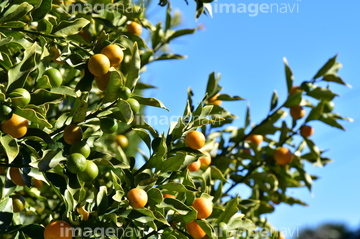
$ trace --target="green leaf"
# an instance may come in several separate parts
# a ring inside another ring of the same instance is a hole
[[[336,54],[333,58],[329,59],[321,69],[317,72],[313,78],[314,79],[316,79],[320,77],[325,75],[336,63],[336,60],[337,56]]]
[[[201,15],[201,14],[205,13],[203,14],[207,13],[205,11],[204,3],[200,1],[196,1],[196,19],[198,19]]]
[[[107,190],[106,186],[100,186],[98,193],[97,191],[96,199],[97,211],[98,215],[102,215],[107,211],[108,205]]]
[[[10,43],[15,39],[12,37],[5,37],[1,39],[0,40],[0,47]],[[3,52],[2,53],[3,55]]]
[[[110,80],[109,78],[108,86],[105,91],[105,95],[103,101],[103,103],[106,103],[114,101],[119,98],[120,88],[124,83],[124,81],[125,81],[123,76],[120,72],[116,71],[112,71],[110,75]]]
[[[174,218],[174,221],[181,221],[185,223],[188,223],[196,218],[197,213],[195,209],[192,207],[186,205],[182,202],[176,199],[170,198],[165,198],[163,202],[157,206],[160,208],[167,208],[171,210],[173,210],[179,214],[178,216]]]
[[[48,144],[53,144],[54,142],[50,136],[42,130],[37,128],[28,128],[28,130],[26,134],[26,137],[35,137],[40,139],[44,142]]]
[[[70,189],[66,189],[64,194],[62,196],[63,199],[65,204],[67,214],[68,212],[69,214],[72,210],[73,212],[74,206],[74,199],[73,194],[68,190]]]
[[[38,166],[39,170],[43,172],[47,171],[48,170],[57,166],[61,161],[65,161],[66,159],[62,154],[62,153],[61,149],[58,149],[54,151],[49,151],[45,152],[45,154],[43,158],[39,161]]]
[[[141,54],[141,68],[153,61],[153,58],[154,52],[150,50],[148,51],[147,51]],[[139,87],[138,84],[137,87]]]
[[[332,115],[328,114],[322,114],[319,119],[322,122],[328,125],[345,131],[345,129],[341,124],[337,122],[336,118],[330,116]]]
[[[267,119],[267,121],[262,123],[258,126],[252,131],[252,134],[259,134],[263,135],[270,134],[274,134],[279,128],[274,125],[276,122],[286,114],[286,112],[282,110],[279,110],[275,112]]]
[[[19,109],[21,108],[15,108],[14,113],[15,113],[27,119],[33,123],[31,124],[37,124],[42,127],[52,128],[53,127],[47,120],[46,116],[44,115],[43,115],[37,111],[36,112],[36,108],[34,109],[29,108],[25,108]]]
[[[340,77],[336,74],[329,74],[325,75],[322,79],[322,81],[332,82],[347,86],[347,87],[351,87],[352,86],[348,84],[343,81],[341,77]]]
[[[4,149],[8,159],[8,162],[9,164],[13,162],[13,161],[19,153],[19,147],[15,139],[9,135],[2,135],[4,136],[0,137],[0,141],[1,145]]]
[[[44,18],[39,21],[38,22],[37,30],[41,32],[44,32],[45,34],[49,34],[51,33],[53,29],[53,25],[47,20]]]
[[[201,116],[203,111],[203,106],[202,102],[200,103],[199,103],[197,107],[193,113],[192,114],[192,121],[197,120],[195,119],[199,118],[200,114]],[[206,116],[208,115],[203,115]]]
[[[300,200],[289,196],[285,196],[285,200],[284,198],[283,202],[290,205],[298,204],[303,206],[307,206],[309,205],[304,202]]]
[[[180,154],[176,154],[174,157],[170,157],[165,160],[161,169],[161,172],[169,172],[178,171],[181,167],[185,160],[185,156],[187,155],[182,154],[178,153]]]
[[[181,192],[194,192],[194,190],[191,190],[183,185],[184,184],[174,182],[170,182],[168,183],[163,185],[159,185],[159,188],[164,189],[166,189],[170,191]]]
[[[124,192],[119,190],[116,190],[116,191],[115,195],[111,198],[117,202],[122,202],[123,200]],[[115,181],[118,186],[119,184]],[[113,177],[113,173],[112,171],[112,175]]]
[[[129,69],[126,76],[126,87],[130,88],[131,89],[136,86],[137,83],[140,77],[140,73],[141,63],[140,55],[138,47],[137,42],[135,42],[132,49],[132,57],[129,64],[130,64]]]
[[[151,144],[151,138],[149,132],[147,130],[138,128],[133,128],[133,129],[137,134],[145,143],[150,150]]]
[[[48,89],[52,88],[51,83],[49,77],[45,75],[46,76],[43,76],[36,81],[36,87],[39,88]]]
[[[270,111],[274,110],[277,106],[278,102],[278,96],[277,91],[274,91],[271,99]]]
[[[300,174],[300,176],[304,182],[306,186],[309,190],[310,191],[311,191],[312,183],[312,179],[310,175],[304,170],[301,168],[297,168]]]
[[[206,235],[210,238],[217,239],[216,235],[215,234],[214,228],[205,220],[196,220],[197,224],[205,231]]]
[[[3,52],[1,52],[2,60],[1,59],[0,64],[4,69],[5,71],[9,71],[13,66],[13,64],[10,57],[9,56],[9,55]]]
[[[152,31],[151,38],[152,48],[154,49],[158,48],[163,41],[164,35],[164,33],[162,27],[162,23],[160,22],[155,26],[155,30]]]
[[[163,198],[162,194],[160,190],[156,188],[151,188],[147,193],[149,200],[148,204],[151,205],[155,206],[161,203],[163,199]]]
[[[262,214],[266,214],[273,213],[275,209],[273,205],[272,206],[269,202],[261,201],[260,200],[260,204],[257,210],[257,213],[261,215]]]
[[[305,141],[307,145],[310,150],[311,156],[312,156],[312,160],[316,162],[317,163],[312,163],[317,166],[322,166],[321,161],[321,154],[320,150],[316,144],[311,140],[307,138],[305,138],[304,141]]]
[[[197,30],[195,29],[182,29],[177,31],[176,31],[167,38],[167,41],[168,43],[174,39],[177,38],[181,36],[192,34]]]
[[[216,95],[222,88],[218,83],[220,79],[220,75],[219,73],[216,77],[215,74],[215,72],[212,72],[209,76],[207,86],[206,92],[208,96],[208,98],[210,98]]]
[[[22,28],[26,26],[27,24],[23,22],[19,21],[9,21],[11,22],[7,22],[3,24],[3,27],[14,28]]]
[[[73,88],[66,86],[61,86],[59,87],[53,88],[51,89],[51,93],[54,93],[64,95],[70,96],[76,98],[77,96]]]
[[[202,107],[201,113],[198,115],[197,116],[197,117],[201,118],[199,117],[203,118],[209,116],[210,116],[214,106],[212,105],[204,105],[206,106]]]
[[[231,96],[227,94],[220,94],[217,98],[217,100],[230,101],[234,101],[245,100],[241,97],[237,96]]]
[[[6,12],[6,13],[3,18],[0,19],[0,25],[2,25],[6,22],[13,21],[18,21],[33,9],[33,6],[26,2],[24,2],[19,5],[12,5]]]
[[[152,85],[141,82],[138,82],[135,89],[136,90],[152,89],[156,89],[158,88]]]
[[[192,98],[194,94],[193,93],[191,88],[189,86],[187,93],[187,101],[184,111],[183,115],[184,119],[188,119],[189,121],[192,111],[193,111],[193,107],[192,102],[193,104]]]
[[[46,90],[44,89],[38,89],[31,94],[31,99],[30,104],[38,105],[49,104],[56,104],[62,101],[64,97],[64,95],[60,93],[55,92]]]
[[[15,89],[18,88],[23,88],[23,87],[28,76],[35,68],[36,63],[35,62],[35,55],[36,57],[35,51],[38,46],[36,43],[29,48],[25,50],[24,55],[24,56],[21,62],[13,67],[8,71],[8,80],[7,91],[10,92]]]
[[[283,58],[283,60],[285,67],[285,72],[287,87],[288,91],[288,93],[293,85],[293,82],[294,78],[291,68],[289,67],[288,62],[286,58]]]
[[[282,124],[280,131],[279,143],[281,143],[286,142],[284,141],[288,138],[288,134],[290,130],[289,129],[287,126],[286,121],[283,121]]]
[[[0,202],[0,212],[11,212],[11,213],[13,212],[12,207],[12,201],[10,197],[4,197]],[[2,222],[4,222],[3,220]]]
[[[187,58],[187,56],[176,54],[167,53],[163,54],[157,57],[152,61],[155,61],[166,60],[183,59]]]
[[[127,101],[119,99],[121,100],[118,101],[117,108],[120,111],[115,111],[112,115],[116,118],[128,124],[132,122],[134,119],[134,114],[129,103]]]
[[[88,92],[82,92],[81,96],[76,98],[75,102],[71,110],[70,114],[71,116],[72,114],[74,123],[82,122],[85,120],[88,109]]]
[[[138,95],[134,95],[131,97],[135,99],[142,105],[146,105],[160,108],[167,109],[165,110],[169,111],[162,102],[157,99],[152,97],[150,98],[143,97]]]
[[[156,152],[155,153],[149,160],[151,166],[155,168],[155,172],[156,171],[160,170],[163,165],[163,162],[165,158],[166,153],[167,153],[166,137],[167,136],[163,135],[161,136],[161,140],[158,147]]]
[[[312,97],[316,99],[322,100],[326,100],[330,101],[333,100],[334,97],[338,96],[338,95],[334,93],[330,90],[325,88],[319,87],[316,88],[311,90],[312,91],[307,92],[307,95]]]
[[[165,28],[165,32],[169,30],[171,27],[172,18],[171,11],[172,10],[171,5],[169,2],[168,5],[166,12]]]
[[[239,199],[236,195],[236,197],[228,201],[226,205],[225,209],[218,217],[216,221],[218,223],[225,222],[223,223],[228,223],[231,218],[232,217],[239,211],[238,207],[239,201]]]
[[[289,94],[287,99],[284,104],[285,107],[290,107],[298,105],[300,105],[300,104],[302,100],[302,92],[297,92],[293,94]]]
[[[48,1],[43,0],[42,2],[41,0],[41,5],[31,13],[32,17],[34,21],[38,21],[44,19],[44,18],[48,12],[52,9],[52,0],[48,0]]]
[[[211,172],[211,178],[214,180],[220,180],[224,182],[228,182],[227,181],[225,177],[221,171],[216,167],[210,166]]]
[[[154,220],[162,222],[164,224],[168,224],[166,221],[166,220],[159,218],[156,217],[151,210],[144,208],[143,209],[127,210],[121,213],[119,216],[126,218],[132,219],[141,223],[147,223]]]
[[[172,140],[176,140],[182,137],[184,130],[186,126],[184,122],[182,117],[179,117],[177,123],[173,122],[171,124],[170,131],[169,129],[169,134],[171,134],[172,138]]]
[[[323,109],[323,105],[321,103],[319,104],[313,108],[312,109],[308,115],[305,121],[306,122],[312,121],[313,120],[317,120],[321,117]]]
[[[71,35],[77,34],[80,30],[90,23],[90,21],[84,18],[76,18],[75,20],[71,21],[62,20],[53,30],[53,34],[56,36],[61,36],[65,37]]]
[[[245,128],[247,128],[250,124],[251,120],[250,111],[250,105],[247,105],[246,113],[245,118]]]
[[[239,227],[248,231],[252,231],[256,229],[257,227],[251,220],[247,219],[245,219],[243,214],[237,213],[229,220],[228,225],[228,230],[239,230]]]

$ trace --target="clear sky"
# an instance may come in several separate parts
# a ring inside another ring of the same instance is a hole
[[[342,95],[335,99],[337,113],[355,119],[353,123],[343,123],[348,131],[344,132],[334,128],[325,127],[319,124],[313,124],[316,131],[312,138],[321,148],[329,150],[326,155],[335,161],[324,168],[307,167],[310,172],[321,178],[313,184],[313,190],[310,194],[307,189],[289,190],[290,195],[300,198],[309,203],[309,207],[279,205],[274,213],[268,216],[271,223],[278,228],[300,229],[308,226],[314,227],[324,222],[344,222],[353,229],[360,227],[360,207],[357,203],[360,197],[360,158],[358,153],[360,129],[359,121],[360,85],[359,81],[360,59],[360,33],[359,29],[360,17],[360,1],[356,0],[336,1],[330,0],[297,0],[225,0],[221,3],[248,4],[252,3],[259,4],[287,4],[287,13],[268,13],[260,12],[255,16],[254,7],[246,13],[237,12],[233,13],[220,12],[220,3],[215,1],[213,18],[203,16],[196,22],[194,16],[194,2],[190,0],[187,7],[184,1],[179,0],[174,3],[174,9],[179,8],[184,14],[183,27],[194,27],[200,24],[204,25],[204,30],[198,32],[194,35],[178,39],[171,47],[174,53],[180,53],[189,56],[185,60],[156,63],[149,66],[147,73],[143,75],[143,81],[156,85],[159,89],[148,91],[146,95],[157,97],[171,110],[171,115],[181,115],[185,105],[187,88],[191,86],[195,94],[195,100],[200,100],[205,90],[208,74],[214,71],[222,74],[220,85],[224,87],[222,92],[243,97],[247,102],[227,102],[223,104],[230,112],[240,116],[234,125],[241,126],[244,121],[245,107],[248,102],[251,106],[253,123],[260,122],[267,114],[272,91],[277,90],[281,101],[287,96],[282,57],[287,58],[295,76],[295,84],[299,84],[304,80],[310,79],[329,58],[339,53],[338,60],[344,65],[339,73],[346,82],[352,85],[352,89],[341,86],[331,86]],[[153,20],[159,21],[163,19],[162,9],[153,8]],[[147,114],[169,115],[163,110],[147,108]],[[160,130],[166,130],[168,126],[156,126]]]

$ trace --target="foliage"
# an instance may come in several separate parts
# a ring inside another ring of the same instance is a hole
[[[273,228],[264,218],[265,214],[274,212],[277,203],[307,205],[300,200],[286,194],[288,188],[305,186],[310,190],[316,177],[305,172],[305,163],[323,167],[330,161],[311,139],[300,136],[299,127],[318,121],[333,127],[344,129],[339,122],[347,119],[324,107],[338,95],[329,88],[334,83],[346,85],[337,73],[341,66],[334,56],[308,81],[302,83],[300,90],[288,95],[283,103],[278,103],[278,93],[274,92],[267,117],[259,124],[252,124],[249,107],[246,112],[244,126],[238,127],[231,124],[236,116],[217,104],[212,104],[208,100],[215,96],[218,101],[242,101],[241,97],[221,93],[220,75],[210,73],[203,100],[195,105],[192,99],[194,94],[190,88],[183,116],[171,124],[167,133],[161,134],[145,121],[142,113],[145,106],[167,109],[159,99],[142,97],[142,91],[156,87],[141,82],[141,77],[150,63],[162,60],[183,59],[182,55],[170,53],[167,46],[177,38],[194,33],[196,29],[178,29],[179,16],[173,13],[169,1],[161,1],[159,5],[166,5],[167,9],[164,23],[153,24],[147,20],[144,5],[134,5],[130,2],[105,0],[101,2],[117,8],[110,10],[88,7],[96,5],[97,1],[54,0],[50,1],[33,0],[25,2],[18,0],[4,0],[0,4],[0,100],[3,123],[13,114],[20,115],[30,122],[25,136],[15,138],[0,131],[0,168],[2,172],[0,183],[0,233],[10,238],[43,238],[44,228],[53,220],[65,220],[74,228],[111,228],[105,238],[191,238],[185,226],[197,218],[197,211],[191,206],[196,198],[201,197],[212,201],[213,208],[212,213],[208,218],[195,221],[210,238],[249,238],[262,228],[268,231],[260,238],[274,238]],[[112,67],[103,91],[98,88],[88,68],[88,59],[109,44],[120,45],[125,55],[119,67]],[[84,154],[87,167],[84,174],[76,175],[68,170],[67,163],[73,151]],[[145,190],[148,196],[147,205],[142,208],[132,208],[126,194],[135,187]],[[206,145],[199,150],[188,147],[185,143],[185,134],[197,129],[205,135]],[[292,161],[283,166],[276,163],[273,156],[275,149],[282,146],[290,149],[293,154]],[[203,165],[200,170],[189,172],[187,166],[204,156],[203,151],[209,151],[213,160],[210,166]],[[31,102],[19,104],[14,102],[10,94],[17,88],[23,88],[30,92]],[[301,106],[308,112],[303,119],[293,120],[285,115],[292,106]],[[25,210],[14,213],[12,201],[13,195],[22,195],[25,199]],[[139,36],[126,31],[128,22],[140,22],[145,32]],[[286,60],[284,60],[287,88],[291,90],[294,78]],[[17,180],[11,177],[10,168],[19,168],[25,185],[16,185]],[[70,141],[64,141],[64,130],[69,124],[73,128],[80,127]],[[247,186],[252,194],[248,197],[241,196],[235,187],[239,185]],[[264,141],[259,144],[246,140],[249,135],[264,135]],[[197,0],[197,15],[203,13],[210,3]],[[129,145],[116,143],[117,135],[125,135],[129,140]],[[81,142],[84,151],[74,149],[66,142]],[[107,122],[115,120],[119,126],[105,130]],[[139,147],[140,140],[149,149],[145,153]],[[54,74],[47,74],[49,69],[58,69]],[[124,5],[131,6],[131,11],[124,9]],[[92,151],[88,155],[88,145]]]

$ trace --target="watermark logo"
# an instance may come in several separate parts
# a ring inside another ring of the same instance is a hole
[[[119,227],[115,228],[111,227],[94,227],[96,228],[88,227],[70,227],[72,228],[62,226],[61,228],[60,226],[60,237],[63,238],[73,237],[90,238],[100,238],[102,239],[112,237],[120,237],[120,236],[128,238],[141,238],[145,236],[143,231],[136,230],[136,228],[123,228]]]
[[[77,12],[85,14],[94,13],[107,12],[111,13],[115,12],[138,14],[144,11],[145,7],[145,2],[144,2],[139,5],[133,4],[132,2],[126,3],[125,4],[120,2],[116,3],[97,3],[93,4],[85,2],[74,2],[76,3],[72,3],[65,6],[67,12]]]
[[[151,231],[145,232],[137,229],[129,227],[125,229],[120,227],[116,228],[110,227],[97,227],[93,228],[87,227],[64,227],[64,225],[61,225],[60,230],[60,237],[69,237],[94,238],[94,237],[104,239],[102,238],[114,237],[141,238],[146,236],[146,234],[151,233]],[[222,226],[218,225],[214,225],[214,232],[218,237],[235,238],[241,237],[246,235],[248,239],[249,238],[257,239],[256,238],[272,237],[270,238],[276,237],[276,238],[282,235],[286,237],[299,237],[299,226],[292,228],[285,227],[277,229],[273,229],[265,228],[257,229],[253,231],[249,231],[245,229],[240,228],[228,230]]]
[[[290,2],[286,2],[260,3],[238,3],[232,2],[226,3],[222,1],[216,0],[213,3],[213,14],[246,14],[251,17],[255,17],[261,14],[296,14],[300,12],[300,6],[301,0],[287,0]]]

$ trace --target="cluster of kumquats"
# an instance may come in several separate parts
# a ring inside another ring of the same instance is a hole
[[[95,163],[85,159],[89,156],[91,151],[89,146],[82,140],[83,134],[81,127],[75,124],[69,124],[64,130],[64,141],[70,145],[72,145],[70,151],[71,154],[68,158],[67,163],[67,167],[69,171],[78,175],[80,180],[85,181],[92,181],[98,176],[98,169]],[[120,67],[120,65],[124,58],[124,53],[120,46],[115,44],[110,44],[103,48],[99,54],[95,54],[91,56],[88,62],[88,70],[94,75],[94,79],[97,86],[101,91],[105,91],[110,79],[111,73]],[[128,102],[132,109],[135,113],[139,112],[140,106],[139,102],[136,99],[130,98],[132,93],[130,89],[121,85],[119,93],[120,97]],[[102,118],[100,121],[100,128],[104,134],[111,134],[117,131],[118,127],[117,120],[110,118]],[[140,35],[142,31],[141,25],[135,22],[130,22],[127,26],[128,32],[129,32],[135,35]],[[123,148],[125,148],[128,144],[128,139],[123,135],[117,135],[115,139],[117,144]]]
[[[205,198],[199,197],[201,198],[196,198],[191,206],[197,211],[197,219],[205,219],[209,217],[212,213],[213,209],[213,205],[211,200]],[[206,140],[204,134],[198,131],[192,131],[187,133],[185,137],[185,141],[186,145],[193,149],[200,150],[205,144]],[[208,167],[211,163],[211,157],[210,153],[206,151],[201,151],[205,156],[201,157],[194,162],[188,165],[188,170],[191,172],[197,171],[202,167]],[[193,221],[185,225],[189,234],[194,238],[202,238],[206,236],[205,231],[198,225],[196,221]],[[166,194],[164,197],[172,197],[173,195]]]
[[[284,166],[288,164],[293,160],[294,156],[292,152],[288,148],[284,147],[279,147],[275,149],[273,157],[276,163],[282,166]],[[302,118],[306,115],[306,111],[305,110],[302,106],[296,106],[298,105],[294,106],[290,106],[290,114],[293,120],[297,121],[298,120]],[[313,135],[314,133],[314,128],[308,125],[302,125],[300,128],[299,132],[302,137],[307,138]],[[261,135],[250,135],[245,139],[248,141],[254,144],[260,146],[263,141],[265,136]],[[297,92],[301,92],[302,90],[300,86],[294,86],[290,89],[289,94],[291,95]],[[333,102],[329,103],[329,108],[327,110],[331,111],[332,109],[330,107],[334,107]]]
[[[66,162],[66,166],[69,171],[77,175],[80,180],[85,182],[89,182],[95,179],[99,175],[99,170],[96,164],[92,161],[87,159],[91,152],[91,148],[83,139],[83,130],[78,124],[70,124],[64,128],[63,135],[64,141],[71,146],[69,155]],[[8,98],[0,103],[0,113],[1,131],[17,139],[21,138],[27,134],[29,124],[28,120],[17,114],[13,113],[15,107],[25,108],[31,101],[31,94],[24,88],[17,88],[7,95]],[[94,79],[97,86],[101,91],[105,91],[111,75],[114,70],[118,69],[124,57],[124,53],[120,46],[114,44],[110,44],[103,48],[100,54],[96,54],[91,57],[88,62],[88,69],[94,75]],[[36,88],[49,89],[60,87],[63,83],[62,75],[58,69],[54,68],[48,68],[36,83]],[[72,227],[64,221],[58,220],[52,222],[45,228],[44,239],[65,238],[72,238],[71,234],[67,237],[59,237],[60,228]],[[144,190],[135,188],[128,193],[128,197],[131,205],[135,208],[143,207],[147,201],[143,197],[147,196]],[[100,127],[104,134],[111,134],[117,131],[118,127],[116,120],[108,118],[104,118],[100,120]],[[132,109],[135,113],[139,112],[140,104],[135,99],[131,98],[131,92],[129,88],[122,86],[120,92],[121,97],[128,102]],[[15,167],[9,167],[9,177],[14,184],[20,186],[26,186],[26,183],[22,177],[19,168]],[[13,212],[20,212],[24,210],[25,206],[25,198],[19,193],[12,195],[13,208]],[[127,26],[127,31],[138,36],[142,34],[142,26],[135,22],[130,22]],[[122,148],[126,148],[128,144],[128,140],[126,136],[122,135],[116,135],[115,140],[116,144]],[[52,46],[51,50],[54,54],[52,61],[59,64],[64,64],[64,61],[57,60],[60,54],[56,46]],[[89,214],[82,206],[77,209],[83,220],[88,220]],[[40,190],[43,186],[43,182],[32,177],[32,184]],[[8,168],[0,165],[0,174],[4,174]]]
[[[205,198],[197,198],[192,205],[197,211],[197,219],[205,219],[211,215],[213,208],[212,201]],[[201,150],[205,144],[206,140],[204,134],[198,131],[191,131],[185,135],[185,141],[186,145],[193,149]],[[290,149],[283,147],[279,147],[274,150],[273,158],[276,163],[284,167],[290,163],[293,160],[294,156]],[[207,151],[200,151],[205,155],[188,165],[188,170],[191,172],[197,171],[201,168],[205,168],[211,164],[212,159],[210,153]],[[199,226],[195,220],[186,225],[189,234],[194,238],[206,238],[206,232]],[[300,106],[293,106],[289,108],[292,119],[296,121],[304,117],[306,113],[304,108]],[[255,145],[260,146],[264,140],[264,135],[251,134],[245,138],[246,141]],[[308,125],[302,125],[299,130],[299,133],[302,137],[307,138],[313,135],[314,129]],[[222,101],[216,98],[221,94],[217,94],[206,101],[209,104],[221,106]],[[293,86],[289,92],[290,95],[303,90],[298,86]],[[334,106],[330,101],[325,110],[330,113]],[[171,198],[175,198],[175,196],[171,194],[164,194],[164,198],[170,197]],[[280,233],[278,239],[284,239],[285,237],[283,233]],[[251,154],[251,149],[242,149],[247,152]]]
[[[67,132],[64,136],[68,143],[76,142],[72,146],[71,151],[72,153],[68,159],[67,166],[70,171],[78,174],[80,179],[86,181],[91,181],[97,176],[98,171],[95,164],[89,164],[90,160],[86,160],[86,155],[89,155],[90,151],[81,140],[81,134],[78,126],[70,127],[73,130],[68,139],[68,127],[65,132]],[[72,239],[72,227],[64,221],[60,220],[52,221],[45,229],[44,234],[44,239]],[[138,188],[132,188],[126,195],[130,205],[135,209],[144,208],[148,202],[148,196],[145,190]],[[191,206],[197,211],[197,219],[199,220],[208,218],[213,213],[213,204],[211,200],[203,197],[195,199]],[[185,142],[189,148],[198,150],[204,147],[206,141],[204,134],[198,131],[191,131],[185,135]],[[188,170],[192,172],[198,170],[202,167],[208,167],[211,163],[211,157],[210,153],[206,151],[202,151],[204,156],[199,158],[197,161],[192,163],[188,166]],[[188,232],[193,238],[197,239],[206,237],[206,233],[198,224],[195,220],[185,225]],[[119,135],[116,139],[118,144],[123,147],[127,146],[128,142],[125,136]],[[83,220],[88,220],[90,214],[82,207],[78,207],[78,212],[82,217]],[[164,198],[175,198],[176,196],[170,193],[164,192],[163,195]],[[69,231],[68,236],[58,237],[60,231]],[[21,198],[14,198],[14,200],[24,200]],[[72,137],[77,134],[76,138]]]

